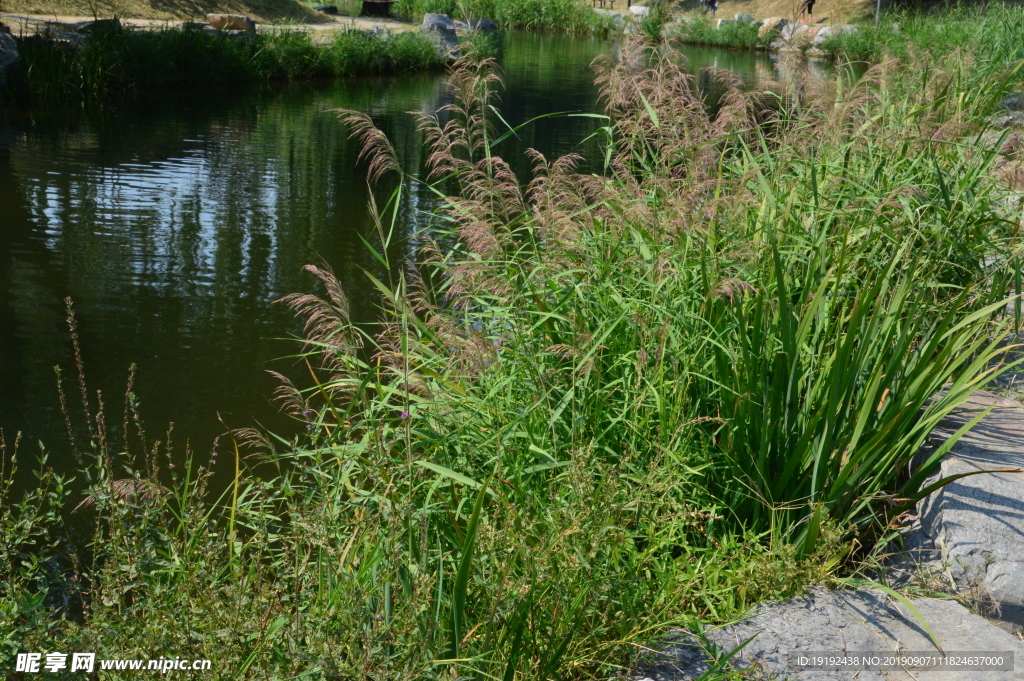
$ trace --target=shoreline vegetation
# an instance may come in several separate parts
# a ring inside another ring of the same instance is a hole
[[[93,651],[101,658],[154,658],[161,655],[211,659],[217,678],[403,679],[606,679],[635,665],[641,650],[669,628],[729,622],[757,602],[799,594],[810,584],[836,585],[876,563],[945,448],[911,468],[934,425],[1003,368],[1001,343],[1018,323],[1006,300],[1021,292],[1019,218],[1004,201],[1006,186],[1019,186],[1014,138],[985,145],[986,119],[1009,85],[1006,72],[953,50],[940,62],[880,63],[856,83],[815,80],[797,66],[784,84],[746,93],[721,72],[726,91],[714,113],[707,109],[680,53],[632,40],[597,67],[606,155],[602,175],[580,174],[573,158],[533,158],[533,176],[524,182],[491,149],[502,135],[515,134],[489,107],[502,87],[493,61],[462,59],[451,69],[452,104],[419,120],[430,175],[422,180],[402,173],[393,145],[364,112],[342,112],[340,124],[361,141],[369,180],[395,189],[374,205],[379,258],[391,278],[373,281],[382,294],[381,325],[372,334],[349,321],[346,293],[330,271],[309,266],[321,292],[283,300],[305,321],[307,373],[281,380],[280,400],[308,434],[292,442],[253,430],[222,435],[209,458],[191,454],[182,470],[170,466],[171,435],[156,441],[143,432],[130,386],[121,417],[88,389],[69,309],[78,372],[62,382],[62,407],[73,397],[88,423],[68,426],[87,500],[38,456],[38,488],[14,499],[12,466],[33,466],[15,438],[0,444],[0,665],[11,664],[17,651]],[[415,265],[390,267],[391,225],[402,195],[420,181],[444,196]],[[215,500],[206,489],[217,460],[235,471],[233,484]],[[67,540],[70,509],[90,532],[84,549]],[[124,418],[118,439],[106,424]],[[720,669],[704,680],[738,678]]]
[[[303,81],[360,76],[386,75],[443,70],[447,62],[433,36],[418,31],[374,32],[347,28],[319,36],[283,25],[268,31],[220,33],[205,31],[196,25],[140,31],[112,22],[105,22],[87,37],[60,34],[22,36],[18,41],[20,58],[8,75],[6,88],[0,88],[0,101],[99,101],[167,88],[197,86],[237,89],[270,82]],[[479,0],[468,3],[440,0],[400,0],[393,9],[395,14],[418,22],[426,12],[448,14],[457,20],[464,17],[491,17],[501,29],[548,30],[569,33],[607,33],[615,26],[612,18],[593,11],[584,0]],[[459,41],[460,49],[482,58],[501,53],[501,36],[479,31]]]
[[[414,32],[372,34],[355,30],[340,30],[325,39],[283,26],[271,31],[234,35],[213,35],[194,28],[137,31],[126,28],[97,31],[79,44],[58,37],[24,36],[18,41],[21,58],[9,74],[0,98],[21,101],[101,100],[145,91],[200,85],[233,90],[269,82],[297,81],[442,70],[445,64],[432,37]],[[903,11],[885,13],[876,28],[872,20],[856,23],[857,31],[835,31],[815,46],[814,52],[838,61],[879,63],[888,59],[919,60],[953,53],[970,54],[977,63],[973,68],[986,74],[1010,68],[1024,58],[1024,48],[1016,38],[1024,29],[1024,8],[993,3],[975,7],[961,7],[935,14]],[[468,4],[447,0],[398,0],[394,13],[415,21],[428,12],[447,14],[455,18],[491,16],[501,28],[608,34],[620,31],[612,17],[595,12],[582,0],[535,0],[525,3],[479,0]],[[760,23],[726,22],[718,27],[704,16],[671,17],[668,3],[655,3],[648,14],[631,22],[636,33],[682,43],[735,49],[804,51],[810,44],[798,36],[788,41],[777,32],[759,32]],[[479,57],[500,53],[500,37],[482,34],[473,37],[474,49],[465,40],[462,47],[475,50]]]
[[[834,31],[814,47],[816,55],[842,62],[860,61],[875,64],[892,59],[916,61],[946,57],[951,54],[970,55],[979,70],[988,73],[1014,68],[1024,57],[1024,48],[1016,38],[1024,28],[1024,9],[1016,5],[992,2],[957,6],[939,11],[911,10],[887,10],[881,14],[877,27],[872,16],[851,23],[856,31]],[[762,23],[726,22],[719,26],[703,15],[686,15],[664,25],[664,38],[687,44],[765,51],[804,52],[810,47],[810,41],[799,33],[789,40],[778,31],[758,34]]]
[[[545,30],[576,34],[605,33],[614,29],[615,23],[609,16],[593,11],[589,0],[398,0],[393,7],[393,14],[418,22],[427,13],[443,14],[458,20],[489,18],[503,29]]]
[[[439,56],[436,43],[427,35],[416,33],[394,33],[380,36],[354,30],[334,32],[328,41],[318,42],[304,31],[279,31],[217,36],[193,28],[142,31],[117,28],[97,32],[79,45],[46,36],[28,36],[19,41],[20,59],[9,76],[7,97],[18,101],[102,101],[159,89],[202,86],[226,90],[240,89],[274,81],[309,81],[317,79],[396,74],[443,69],[446,61]]]

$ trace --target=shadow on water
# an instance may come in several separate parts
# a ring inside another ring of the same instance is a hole
[[[443,75],[386,79],[359,79],[315,87],[287,87],[266,95],[218,97],[203,93],[141,102],[112,111],[52,119],[40,116],[14,117],[0,129],[0,428],[25,431],[25,442],[45,441],[58,468],[71,468],[57,397],[53,366],[73,370],[73,355],[64,320],[64,297],[74,298],[90,385],[103,391],[115,443],[129,364],[138,363],[136,386],[149,436],[155,439],[173,421],[175,443],[190,441],[202,462],[223,421],[234,427],[259,424],[287,436],[298,429],[269,400],[276,383],[265,369],[301,376],[299,367],[282,358],[299,350],[289,338],[300,330],[286,308],[273,302],[290,292],[314,290],[303,265],[325,261],[341,276],[357,321],[373,321],[376,299],[362,271],[384,275],[361,241],[374,241],[364,167],[356,165],[357,146],[330,111],[336,107],[363,110],[388,134],[408,172],[418,172],[426,154],[411,111],[434,113],[448,101]],[[506,87],[499,102],[503,117],[513,125],[552,112],[600,112],[590,62],[609,47],[602,40],[515,34],[507,39],[504,63]],[[561,116],[540,120],[495,150],[524,171],[523,151],[530,146],[553,158],[576,150],[588,158],[585,169],[599,171],[596,139],[581,145],[601,123],[595,118]],[[748,85],[777,76],[765,56],[701,48],[688,53],[694,69],[715,66],[736,71]],[[435,204],[432,195],[420,186],[403,198],[401,237],[389,255],[396,264],[411,256],[413,236]]]

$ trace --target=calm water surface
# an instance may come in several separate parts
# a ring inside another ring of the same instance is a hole
[[[288,88],[266,95],[224,98],[203,94],[183,99],[153,101],[63,121],[12,114],[0,124],[0,429],[24,432],[25,443],[45,442],[58,468],[72,469],[57,397],[54,366],[73,371],[73,352],[64,319],[64,298],[74,298],[90,388],[103,391],[111,423],[119,424],[129,364],[138,364],[136,387],[149,436],[156,437],[173,421],[175,440],[205,454],[222,427],[217,414],[231,427],[262,425],[286,435],[296,429],[269,400],[276,383],[265,371],[270,368],[299,377],[305,372],[284,357],[297,351],[295,319],[277,299],[291,292],[316,290],[303,265],[325,261],[342,277],[357,320],[373,320],[375,299],[362,270],[381,273],[359,238],[373,239],[364,167],[355,165],[358,150],[330,110],[342,107],[367,112],[390,137],[408,171],[417,173],[425,153],[410,111],[434,112],[448,102],[443,75],[388,79],[358,79],[316,88]],[[506,88],[499,104],[504,118],[514,125],[551,112],[600,112],[590,62],[610,45],[601,41],[559,36],[513,35],[508,38],[504,63]],[[560,117],[541,120],[496,150],[506,158],[518,158],[530,146],[550,157],[576,151],[595,157],[593,143],[582,144],[598,123],[586,117]],[[767,56],[694,48],[689,55],[693,67],[715,66],[734,70],[749,84],[776,75]],[[409,254],[433,204],[428,193],[413,191],[403,203],[402,239],[394,247],[391,261],[400,262]]]

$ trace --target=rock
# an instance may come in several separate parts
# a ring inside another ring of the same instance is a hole
[[[779,43],[786,48],[792,49],[803,50],[809,47],[820,30],[820,27],[811,25],[790,23],[781,29],[778,41],[773,41],[772,45],[773,49],[780,49],[775,47],[775,43]]]
[[[459,53],[458,40],[455,23],[447,15],[426,13],[420,28],[422,32],[426,33],[435,41],[439,55],[443,58],[448,59],[458,58]]]
[[[896,33],[898,33],[901,31],[901,27],[900,23],[896,22],[893,22],[891,26],[891,30]]]
[[[614,12],[609,12],[608,15],[612,18],[612,22],[616,30],[623,30],[626,26],[626,21],[624,16],[622,13]]]
[[[629,7],[629,11],[637,18],[642,18],[648,15],[650,11],[649,7],[638,5],[633,6]]]
[[[806,595],[778,603],[761,605],[750,613],[753,617],[739,623],[705,632],[708,641],[728,654],[749,640],[732,662],[733,666],[762,674],[751,678],[785,678],[794,681],[912,681],[1022,681],[1021,662],[1024,658],[1024,643],[952,600],[918,599],[913,602],[947,655],[962,653],[972,655],[993,652],[1003,655],[1002,669],[944,669],[940,671],[895,666],[882,670],[876,667],[847,666],[839,669],[813,668],[800,664],[800,658],[814,652],[833,655],[857,653],[884,656],[896,653],[933,657],[942,657],[914,614],[903,603],[891,602],[883,592],[870,589],[840,592],[814,588]],[[647,678],[653,681],[693,681],[709,669],[708,658],[691,632],[674,632],[631,677],[635,679]]]
[[[742,12],[734,15],[734,21],[745,24],[751,24],[756,23],[756,19],[749,13]]]
[[[737,24],[738,22],[736,20],[724,19],[717,19],[717,28],[721,28],[727,25]]]
[[[449,16],[441,14],[427,13],[424,17],[420,27],[422,31],[433,31],[439,29],[449,29],[454,30],[457,26]]]
[[[1001,101],[1001,105],[1012,111],[1024,111],[1024,92],[1014,92],[1005,97]]]
[[[252,19],[244,15],[222,14],[208,14],[206,18],[212,28],[224,30],[235,30],[248,31],[252,32],[256,30],[256,24]]]
[[[850,25],[829,25],[821,28],[811,44],[815,47],[819,49],[828,38],[839,35],[853,33],[857,32],[857,27]]]
[[[1007,115],[997,116],[992,116],[986,119],[996,128],[1002,129],[1011,128],[1020,128],[1024,127],[1024,113],[1012,113]]]
[[[761,38],[772,34],[781,32],[784,27],[793,23],[789,20],[781,17],[770,17],[762,21],[758,34]]]
[[[986,470],[1017,469],[1022,472],[973,475],[956,480],[931,494],[918,505],[921,530],[939,549],[953,579],[965,592],[970,599],[991,610],[990,614],[1008,622],[1024,626],[1024,404],[983,391],[977,391],[957,413],[943,420],[930,436],[928,447],[918,455],[920,461],[961,427],[988,407],[996,408],[960,439],[942,461],[940,467],[926,485],[949,476]]]
[[[492,20],[484,18],[479,19],[471,19],[468,23],[471,30],[479,32],[493,32],[498,30],[496,23]]]
[[[17,44],[12,34],[8,33],[0,33],[0,85],[6,84],[7,73],[12,69],[19,59],[19,52]]]
[[[10,28],[1,22],[0,23],[0,34],[11,34],[11,32]]]
[[[339,14],[337,6],[333,5],[320,5],[316,6],[313,6],[312,9],[329,15],[335,15]]]
[[[121,22],[116,18],[106,19],[80,22],[72,25],[71,29],[75,32],[82,35],[95,35],[105,33],[119,32],[122,28]]]
[[[804,24],[796,24],[790,23],[783,27],[780,32],[780,37],[784,40],[791,41],[808,30],[808,26]]]

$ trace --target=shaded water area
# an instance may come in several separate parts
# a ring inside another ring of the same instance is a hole
[[[301,427],[279,414],[271,399],[277,381],[265,372],[270,368],[301,379],[307,369],[284,357],[297,352],[298,323],[277,299],[292,292],[316,290],[303,265],[325,261],[341,276],[359,322],[375,318],[375,295],[362,270],[382,274],[360,238],[374,242],[364,166],[355,164],[358,148],[330,110],[343,107],[367,112],[392,140],[407,171],[417,173],[426,154],[411,111],[434,112],[449,101],[443,74],[387,79],[363,79],[226,98],[210,93],[170,96],[97,112],[68,115],[9,113],[0,125],[0,429],[24,432],[25,449],[33,452],[41,439],[58,469],[73,470],[57,395],[54,365],[73,377],[73,351],[64,320],[64,297],[74,298],[90,388],[102,390],[116,447],[129,364],[137,363],[136,390],[149,437],[162,439],[168,424],[174,422],[174,442],[190,441],[204,463],[214,437],[224,430],[217,415],[230,427],[260,425],[289,436]],[[508,36],[503,64],[506,87],[498,107],[511,125],[552,112],[600,112],[590,63],[610,45],[594,39],[522,34]],[[596,140],[583,143],[602,122],[594,118],[561,116],[540,120],[495,150],[510,160],[532,146],[551,158],[575,151],[585,154],[591,171],[600,171]],[[777,76],[768,56],[694,47],[686,52],[694,69],[713,66],[737,72],[748,85]],[[435,201],[428,190],[419,187],[405,195],[392,263],[412,256]]]

